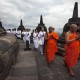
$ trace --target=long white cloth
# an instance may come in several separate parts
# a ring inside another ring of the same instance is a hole
[[[34,31],[33,36],[33,40],[35,49],[36,48],[38,48],[38,33],[35,33]]]

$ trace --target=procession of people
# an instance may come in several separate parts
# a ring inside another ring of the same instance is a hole
[[[44,31],[44,30],[43,26],[38,33],[37,29],[34,29],[32,33],[33,40],[34,50],[39,52],[39,54],[43,55],[44,53],[46,58],[46,62],[47,62],[49,67],[52,66],[52,62],[55,60],[55,56],[58,51],[58,46],[57,46],[59,38],[59,35],[55,32],[55,28],[51,26],[50,26],[48,30],[48,32]],[[64,62],[69,71],[69,73],[72,77],[73,76],[75,75],[73,71],[73,69],[77,63],[78,59],[80,56],[80,35],[79,30],[77,33],[77,26],[76,24],[72,24],[70,25],[70,29],[65,35],[65,42],[66,40],[65,47],[64,46],[65,50]],[[22,34],[20,30],[13,30],[11,33],[15,35],[17,35],[15,36],[19,39],[21,39],[21,34],[23,38],[23,40],[25,43],[25,49],[23,50],[27,51],[32,50],[30,47],[30,43],[31,43],[30,41],[31,33],[29,29],[26,29],[22,31]],[[11,30],[7,30],[7,33],[10,33]]]

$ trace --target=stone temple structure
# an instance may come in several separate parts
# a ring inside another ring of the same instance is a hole
[[[0,18],[0,29],[3,29],[5,31],[4,27],[2,26],[2,22]]]
[[[23,39],[22,31],[26,29],[25,28],[23,25],[23,22],[21,18],[20,25],[17,30],[21,30],[21,39]]]
[[[43,22],[43,18],[41,14],[40,18],[40,22],[36,28],[38,31],[39,32],[42,27],[43,27],[46,32],[47,30],[47,29],[44,23]]]
[[[73,13],[72,18],[71,18],[67,21],[69,22],[65,24],[63,28],[63,31],[60,37],[58,43],[59,41],[58,49],[59,47],[59,53],[64,53],[65,52],[63,46],[64,48],[65,40],[65,34],[68,30],[69,32],[70,26],[70,24],[74,24],[73,23],[77,25],[79,30],[80,28],[80,18],[78,16],[78,2],[75,2]]]
[[[16,36],[12,34],[8,34],[2,26],[2,22],[0,20],[0,80],[5,80],[6,77],[11,69],[13,64],[15,63],[18,51],[19,47],[19,44],[17,39]]]
[[[24,28],[22,19],[21,18],[20,25],[18,28],[18,30],[24,31],[22,30],[26,29]]]
[[[75,25],[76,23],[79,28],[80,24],[80,18],[78,16],[78,2],[75,2],[73,13],[72,18],[71,17],[68,21],[68,23],[66,23],[63,29],[63,32],[67,32],[69,29],[69,25],[74,23]]]
[[[2,35],[6,34],[6,31],[2,25],[2,22],[0,18],[0,35]]]

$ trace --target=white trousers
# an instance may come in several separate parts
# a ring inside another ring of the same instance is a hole
[[[43,54],[43,45],[40,45],[39,48],[38,48],[40,53]]]
[[[34,47],[37,48],[38,48],[38,40],[34,40]]]

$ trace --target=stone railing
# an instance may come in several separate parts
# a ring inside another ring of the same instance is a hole
[[[7,34],[3,36],[1,34],[0,39],[0,80],[5,80],[6,77],[11,69],[13,64],[15,63],[18,51],[19,47],[19,44],[17,38],[16,39],[15,35],[9,34]]]
[[[64,47],[66,42],[65,41],[65,33],[62,33],[60,37],[59,36],[58,45],[58,54],[62,56],[64,56],[65,52],[65,51]]]
[[[8,33],[5,31],[1,32],[0,31],[0,36],[6,35]]]

